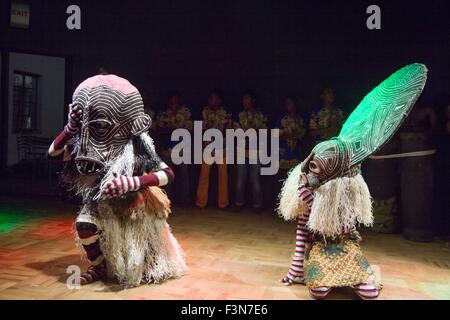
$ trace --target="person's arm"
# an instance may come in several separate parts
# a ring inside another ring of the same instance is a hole
[[[165,163],[161,162],[159,166],[160,170],[139,176],[133,176],[131,177],[122,175],[114,174],[114,178],[109,182],[102,188],[101,193],[104,198],[108,198],[119,197],[128,192],[141,190],[142,189],[153,186],[163,186],[172,183],[174,176],[173,170]]]
[[[82,111],[79,106],[75,106],[69,105],[68,121],[64,129],[55,139],[50,146],[48,151],[48,155],[53,157],[58,156],[63,153],[66,143],[78,132],[82,115]]]
[[[73,137],[72,135],[66,132],[66,130],[63,130],[55,139],[50,146],[48,151],[48,155],[52,157],[55,157],[61,155],[64,151],[65,146],[68,141]]]

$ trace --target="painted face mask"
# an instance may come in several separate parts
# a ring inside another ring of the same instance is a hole
[[[338,176],[343,174],[343,171],[349,167],[350,158],[349,149],[346,147],[344,142],[338,138],[334,138],[323,142],[316,145],[309,156],[302,163],[302,172],[306,174],[303,179],[305,179],[304,183],[312,188],[319,186],[321,182],[325,181],[330,177]]]
[[[360,170],[360,163],[372,154],[391,138],[409,113],[423,89],[427,78],[427,68],[422,64],[415,63],[404,67],[394,73],[370,92],[350,115],[338,136],[316,145],[309,156],[302,162],[301,168],[303,184],[313,189],[330,180],[339,177],[356,175]]]
[[[126,80],[114,75],[97,75],[82,82],[74,92],[72,103],[81,107],[83,112],[79,140],[79,147],[75,158],[75,162],[78,170],[82,175],[91,175],[101,172],[105,166],[106,162],[119,154],[130,139],[148,130],[151,125],[151,117],[144,113],[143,100],[138,90]]]

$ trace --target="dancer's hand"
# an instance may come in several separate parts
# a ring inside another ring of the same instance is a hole
[[[110,181],[105,184],[101,191],[102,198],[108,198],[119,197],[130,191],[136,191],[140,189],[141,185],[139,178],[135,176],[131,177],[126,176],[117,174],[118,173],[113,173],[114,178]]]
[[[82,117],[82,111],[81,107],[77,105],[69,104],[68,120],[65,129],[66,132],[72,135],[74,135],[79,131]]]

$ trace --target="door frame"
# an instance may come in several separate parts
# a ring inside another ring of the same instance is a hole
[[[9,94],[9,69],[10,61],[9,57],[10,53],[14,53],[35,55],[64,58],[65,63],[64,98],[63,124],[66,120],[66,116],[68,109],[68,105],[71,101],[72,75],[72,57],[70,56],[59,54],[50,54],[46,52],[42,52],[29,50],[15,50],[12,48],[6,48],[1,50],[1,62],[0,77],[1,81],[0,104],[0,174],[5,174],[7,169],[8,149],[8,139],[9,127],[8,122],[9,116],[9,112],[8,108],[10,99]]]

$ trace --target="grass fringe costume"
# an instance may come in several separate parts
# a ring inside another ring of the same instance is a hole
[[[76,220],[77,243],[84,248],[91,266],[79,279],[81,284],[86,284],[106,278],[109,274],[125,286],[137,286],[142,283],[157,283],[168,279],[182,276],[186,269],[186,265],[183,252],[173,235],[166,220],[170,212],[170,201],[164,191],[158,187],[173,182],[173,172],[156,154],[153,142],[147,132],[151,125],[151,118],[145,112],[140,92],[126,80],[114,75],[99,75],[90,78],[81,83],[74,92],[72,103],[69,107],[68,122],[63,131],[50,146],[49,156],[57,156],[63,154],[66,161],[65,167],[61,177],[63,182],[81,196],[83,204]]]
[[[296,248],[291,265],[286,276],[281,281],[287,285],[298,283],[307,284],[312,298],[323,299],[334,287],[351,287],[363,299],[374,299],[378,297],[381,287],[372,268],[362,252],[359,243],[362,239],[356,229],[358,225],[371,226],[373,222],[372,205],[369,190],[360,172],[360,163],[377,150],[392,137],[410,111],[423,89],[427,78],[427,69],[424,65],[415,63],[398,70],[369,93],[348,118],[338,136],[317,144],[305,160],[290,171],[280,193],[278,212],[286,220],[297,220]]]

